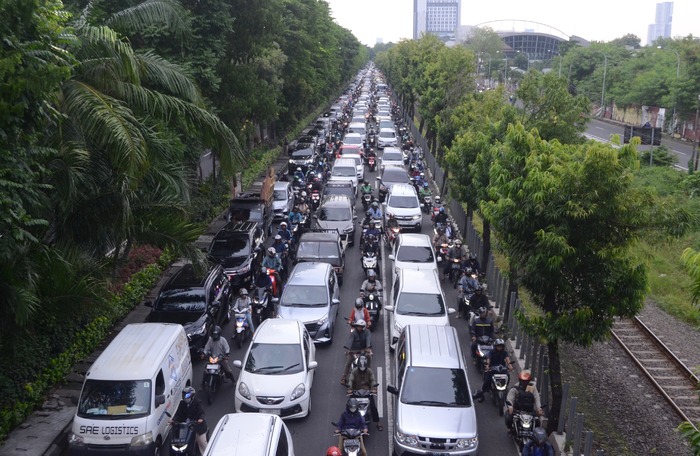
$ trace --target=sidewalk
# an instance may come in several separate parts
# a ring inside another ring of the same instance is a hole
[[[77,407],[77,402],[86,372],[92,364],[116,335],[128,324],[144,322],[151,309],[141,304],[135,307],[124,319],[117,324],[99,348],[94,351],[89,357],[74,366],[72,372],[66,376],[64,384],[56,386],[49,394],[44,404],[8,435],[7,439],[0,447],[0,456],[59,456],[67,449],[68,443],[67,439]],[[226,223],[225,211],[210,223],[206,231],[195,244],[205,247],[204,243]],[[171,266],[164,272],[155,286],[145,297],[144,301],[154,301],[160,289],[171,276],[177,271],[177,267]],[[278,174],[286,170],[289,159],[286,155],[281,157],[272,165]],[[262,186],[261,182],[254,182],[251,187]]]

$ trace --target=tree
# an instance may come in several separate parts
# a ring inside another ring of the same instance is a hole
[[[500,36],[490,27],[476,27],[472,29],[471,34],[465,42],[464,46],[472,50],[474,54],[478,56],[487,55],[496,55],[498,51],[505,50],[506,46]]]
[[[609,43],[617,46],[626,47],[630,47],[634,49],[639,49],[641,46],[641,39],[637,36],[633,34],[629,33],[621,37],[613,40]]]
[[[617,150],[608,145],[590,142],[580,145],[563,145],[556,141],[548,142],[539,138],[535,131],[529,132],[521,125],[511,125],[491,167],[488,200],[481,203],[481,209],[491,221],[499,237],[499,246],[507,256],[511,266],[517,268],[520,282],[531,294],[539,312],[523,315],[523,321],[531,332],[547,344],[553,400],[550,406],[549,431],[557,428],[562,394],[559,349],[559,341],[585,346],[607,338],[614,317],[632,317],[641,308],[648,285],[645,266],[631,256],[628,248],[647,224],[648,208],[653,203],[649,195],[633,186],[633,171],[638,165],[635,147],[629,144]]]
[[[572,96],[567,89],[565,80],[552,73],[544,74],[537,72],[531,72],[526,75],[515,94],[522,103],[522,112],[521,121],[526,129],[537,129],[541,138],[548,140],[557,139],[563,143],[576,143],[580,142],[588,120],[587,114],[590,104],[584,96]]]

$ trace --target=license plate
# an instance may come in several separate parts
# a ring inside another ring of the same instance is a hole
[[[449,453],[437,452],[430,452],[426,454],[429,456],[449,456]]]
[[[216,364],[207,364],[206,369],[209,370],[214,370],[218,369],[219,366]]]
[[[359,446],[360,444],[358,439],[345,439],[344,442],[344,446]]]
[[[281,414],[281,409],[260,409],[260,413],[264,413],[268,414],[279,415]]]

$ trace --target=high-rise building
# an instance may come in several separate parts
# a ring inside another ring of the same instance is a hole
[[[434,34],[444,40],[455,40],[456,32],[460,25],[461,7],[461,0],[414,0],[414,12],[413,35],[413,39],[419,39],[422,34]]]
[[[655,23],[648,26],[648,30],[647,45],[651,45],[657,39],[661,37],[667,38],[671,37],[672,20],[673,10],[673,2],[664,2],[662,3],[657,3],[656,8]]]

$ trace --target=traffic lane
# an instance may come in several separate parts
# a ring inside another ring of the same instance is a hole
[[[345,387],[340,384],[345,361],[345,350],[350,334],[350,329],[345,320],[350,314],[364,278],[359,250],[360,225],[364,212],[359,198],[356,203],[358,218],[356,222],[355,245],[346,249],[344,279],[340,291],[340,305],[332,344],[324,346],[317,346],[316,355],[319,364],[314,380],[311,395],[313,405],[312,412],[308,418],[302,420],[286,421],[294,440],[296,454],[305,455],[324,454],[328,447],[337,445],[338,439],[333,434],[334,426],[330,423],[337,421],[344,410],[347,399]],[[372,332],[373,356],[371,366],[380,384],[377,399],[377,407],[386,403],[384,353],[382,316],[376,329]],[[385,404],[379,411],[385,430],[379,433],[374,425],[370,424],[370,434],[365,443],[369,454],[388,454],[388,447]],[[364,170],[369,179],[373,179],[375,174]]]

